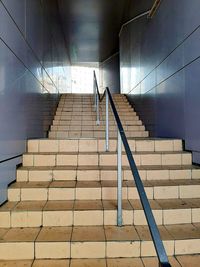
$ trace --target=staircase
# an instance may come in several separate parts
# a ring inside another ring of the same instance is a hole
[[[65,266],[76,267],[145,267],[158,266],[156,255],[138,195],[125,153],[122,155],[123,173],[123,227],[116,227],[117,209],[117,152],[116,125],[111,110],[109,114],[110,124],[110,151],[105,153],[105,102],[101,103],[101,126],[96,126],[96,115],[93,108],[93,95],[80,95],[66,94],[62,96],[47,139],[29,140],[27,146],[27,153],[23,155],[23,165],[17,171],[17,181],[9,186],[8,193],[8,201],[0,207],[0,266],[40,267],[45,266],[61,267]],[[200,240],[200,169],[192,164],[191,154],[182,150],[182,140],[162,139],[153,139],[148,137],[148,133],[124,95],[113,95],[114,100],[125,130],[132,151],[137,165],[167,252],[172,266],[192,267],[199,266]]]

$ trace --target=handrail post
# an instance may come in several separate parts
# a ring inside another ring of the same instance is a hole
[[[100,121],[99,108],[99,97],[97,93],[96,95],[96,116],[97,114],[96,123],[98,125],[100,125]]]
[[[94,109],[96,112],[97,103],[96,100],[97,102],[96,95],[97,95],[96,90],[95,76],[95,72],[94,71],[93,81],[93,85],[94,99]]]
[[[117,158],[118,174],[117,173],[118,179],[118,190],[117,194],[118,196],[117,200],[118,204],[117,219],[117,224],[118,226],[122,226],[122,143],[121,136],[119,130],[118,131],[118,146],[117,153],[118,151]]]
[[[109,98],[108,93],[106,88],[106,151],[109,151]]]

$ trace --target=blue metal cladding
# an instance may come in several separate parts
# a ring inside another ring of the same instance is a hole
[[[53,116],[58,99],[61,80],[64,77],[66,82],[61,84],[66,86],[70,79],[68,76],[69,68],[69,63],[64,43],[58,22],[53,18],[49,21],[47,7],[39,0],[4,0],[0,2],[0,127],[0,162],[12,157],[22,154],[26,149],[26,140],[30,138],[41,138],[45,137]],[[16,165],[22,162],[20,156],[19,158],[0,163],[0,204],[7,199],[7,185],[15,179]]]
[[[102,85],[104,88],[105,90],[105,87],[109,87],[111,93],[120,93],[120,79],[119,60],[119,54],[117,54],[115,55],[100,65],[100,69],[102,78]]]
[[[200,114],[200,74],[200,18],[199,14],[200,4],[198,0],[189,1],[185,0],[182,1],[176,0],[173,1],[163,1],[158,11],[152,20],[148,20],[144,17],[132,23],[125,27],[120,38],[120,65],[121,87],[122,93],[126,93],[146,125],[152,136],[159,137],[180,138],[185,140],[186,149],[193,151],[193,161],[200,164],[200,125],[197,120]]]

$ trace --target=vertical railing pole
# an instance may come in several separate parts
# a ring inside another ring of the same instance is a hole
[[[108,93],[106,88],[106,151],[109,151],[109,98]]]
[[[99,97],[97,92],[96,97],[96,116],[97,114],[96,123],[98,125],[100,125],[100,121],[99,108]]]
[[[122,143],[120,133],[118,129],[118,147],[117,152],[118,152],[117,156],[118,174],[118,190],[117,194],[118,196],[117,200],[118,204],[117,219],[117,224],[118,226],[122,226]]]
[[[97,88],[96,90],[95,76],[95,71],[94,73],[93,81],[93,85],[94,99],[94,110],[96,111],[97,104],[96,101],[97,100],[96,97],[97,93],[96,95]]]

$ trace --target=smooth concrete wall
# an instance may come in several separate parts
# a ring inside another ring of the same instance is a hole
[[[122,92],[128,94],[129,99],[132,101],[141,118],[146,125],[152,136],[161,137],[182,138],[185,142],[186,149],[193,151],[193,161],[200,164],[200,126],[199,122],[200,106],[200,74],[200,51],[199,47],[200,41],[200,15],[199,17],[200,4],[200,0],[187,1],[189,0],[174,0],[172,1],[162,1],[160,8],[153,19],[149,20],[145,17],[133,22],[124,28],[120,40],[120,61],[121,83]]]
[[[120,93],[120,78],[119,59],[119,54],[117,53],[102,63],[100,63],[100,68],[99,66],[100,74],[100,86],[102,91],[105,90],[105,87],[109,87],[111,93]]]
[[[15,179],[16,169],[16,164],[21,164],[21,157],[10,159],[23,153],[26,149],[26,140],[30,138],[38,138],[45,137],[55,109],[59,96],[59,90],[60,86],[69,86],[69,63],[63,37],[60,28],[59,21],[54,10],[56,6],[47,5],[49,1],[31,0],[2,0],[0,3],[0,127],[0,204],[7,199],[7,185]]]

